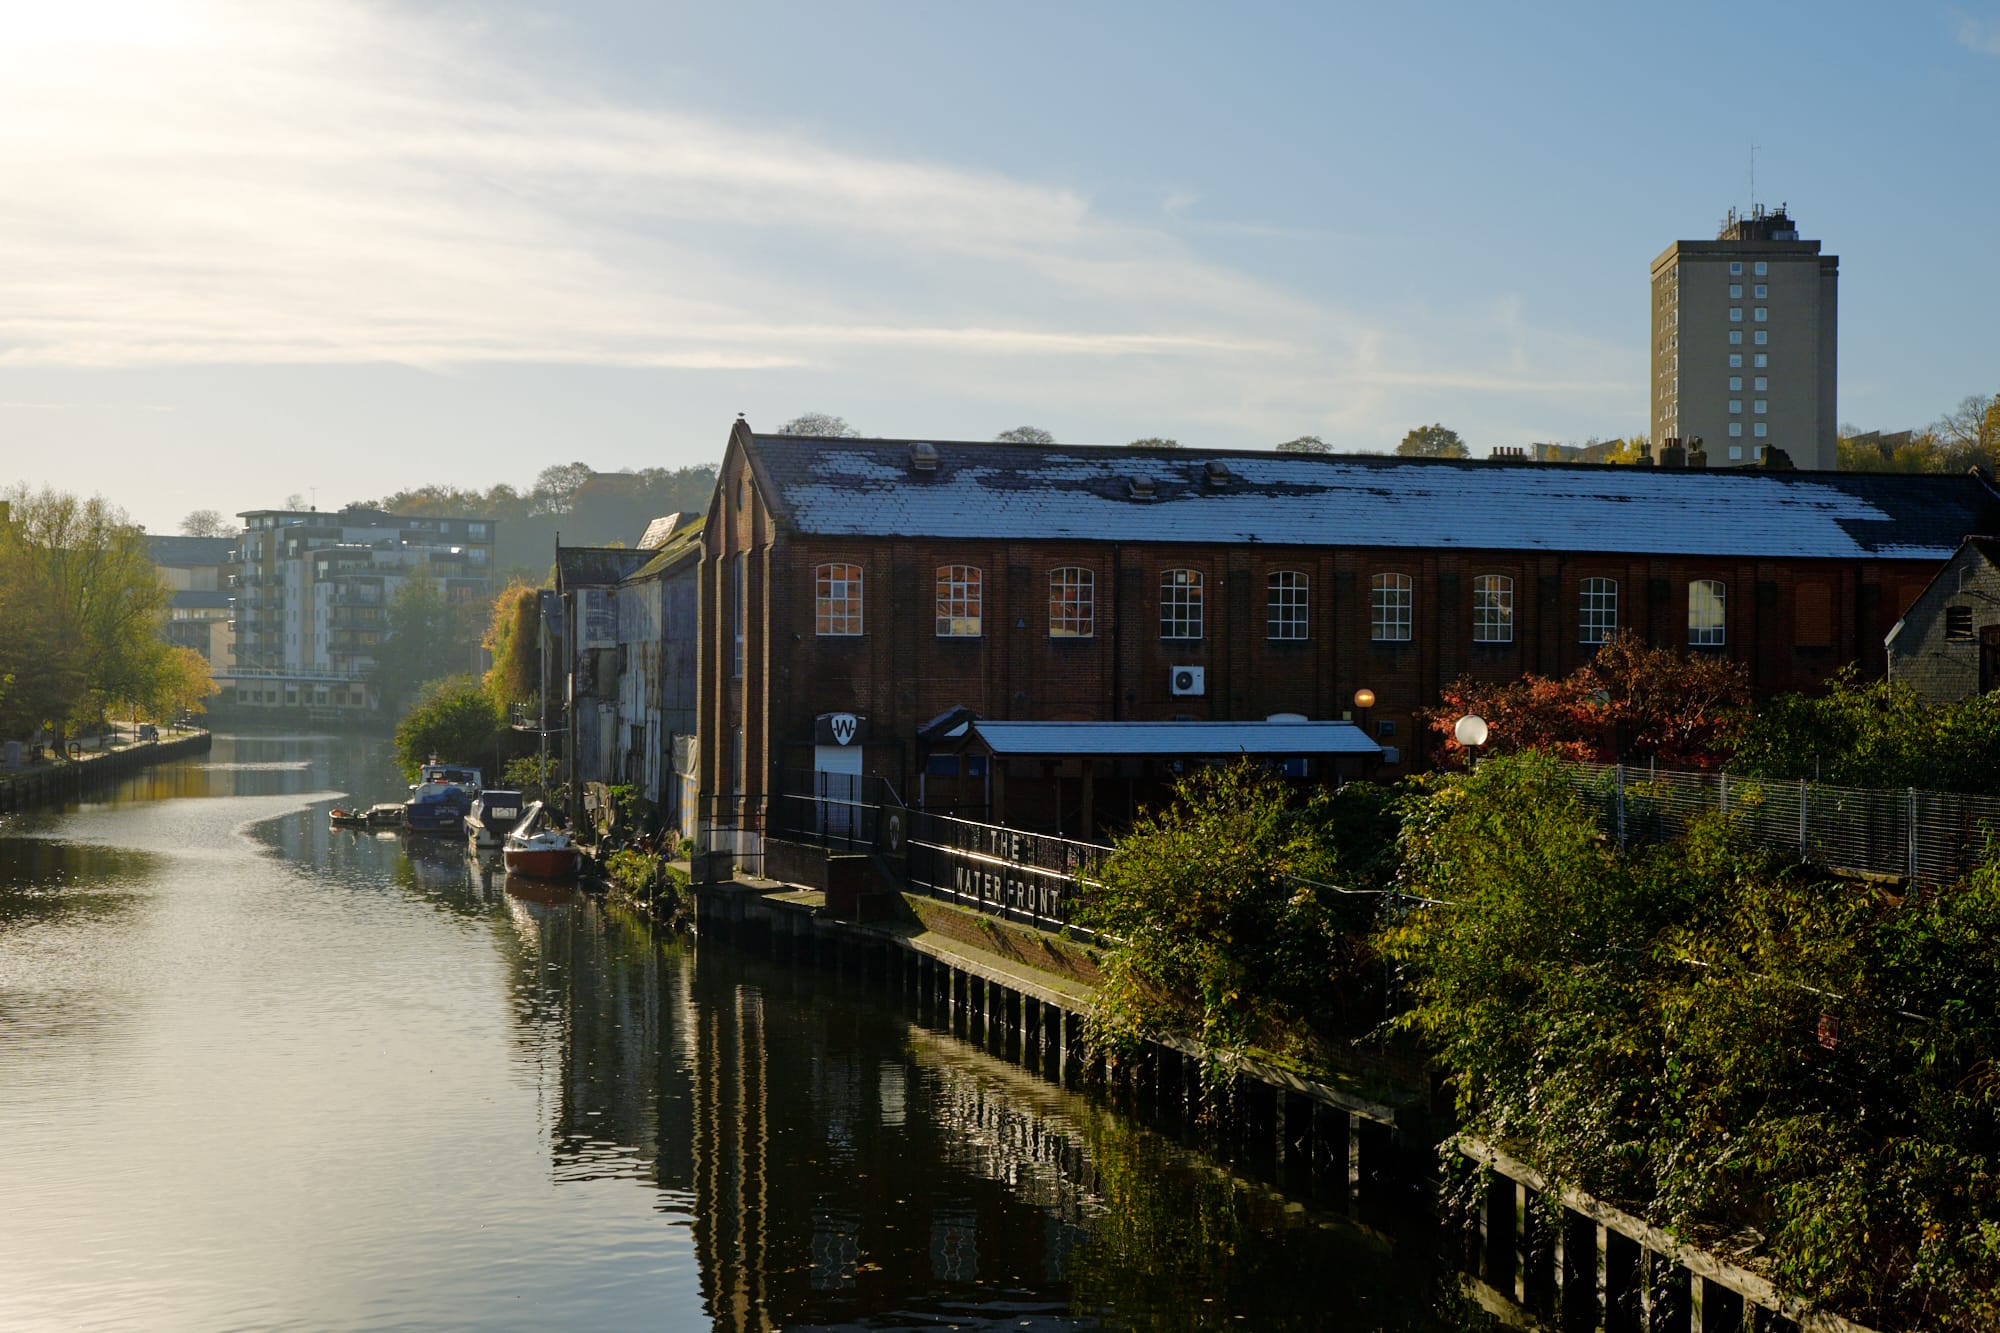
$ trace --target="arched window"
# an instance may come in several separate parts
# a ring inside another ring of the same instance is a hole
[[[1496,575],[1479,575],[1473,579],[1473,640],[1477,643],[1501,644],[1512,643],[1514,636],[1514,586],[1511,577]]]
[[[1725,645],[1726,585],[1720,580],[1692,580],[1688,586],[1688,646],[1717,647]]]
[[[1094,636],[1094,572],[1088,568],[1062,567],[1051,571],[1049,578],[1049,635],[1053,638],[1088,638]]]
[[[816,633],[821,636],[857,636],[863,634],[863,575],[861,566],[842,562],[817,565],[815,573],[816,587]]]
[[[1371,581],[1371,638],[1378,642],[1406,642],[1410,640],[1413,620],[1413,584],[1410,576],[1398,573],[1375,574]]]
[[[1188,569],[1171,569],[1163,572],[1161,580],[1160,613],[1161,635],[1162,639],[1199,639],[1203,632],[1203,577],[1200,571]]]
[[[1581,580],[1579,610],[1579,643],[1598,646],[1611,640],[1618,630],[1618,585],[1616,579],[1591,577]]]
[[[936,634],[941,637],[979,637],[982,632],[983,579],[980,568],[967,565],[944,565],[936,569]]]
[[[1301,641],[1308,638],[1308,611],[1309,579],[1305,573],[1293,570],[1277,570],[1268,575],[1267,618],[1267,637],[1272,640]]]

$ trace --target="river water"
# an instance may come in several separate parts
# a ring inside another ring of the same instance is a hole
[[[1398,1206],[1287,1198],[1183,1141],[929,1027],[889,993],[712,939],[694,941],[567,894],[521,895],[448,849],[326,827],[330,804],[391,798],[399,787],[383,743],[330,736],[219,736],[210,755],[160,767],[79,805],[0,819],[0,1328],[1197,1328],[1454,1329],[1468,1322],[1433,1229]]]

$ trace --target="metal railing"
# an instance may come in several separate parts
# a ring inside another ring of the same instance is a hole
[[[1622,847],[1665,841],[1685,833],[1697,816],[1712,812],[1729,812],[1752,842],[1839,872],[1895,877],[1917,883],[1942,884],[1961,878],[1977,865],[2000,828],[2000,798],[1909,789],[1893,790],[1839,787],[1801,780],[1747,778],[1721,773],[1656,770],[1623,765],[1569,764],[1573,788],[1595,808],[1605,829]]]
[[[911,885],[932,895],[996,916],[1053,931],[1068,931],[1092,939],[1095,935],[1073,924],[1075,904],[1094,882],[1113,848],[915,810],[907,813],[907,876]]]
[[[780,773],[778,787],[771,804],[769,830],[773,836],[851,851],[874,849],[883,832],[883,810],[902,808],[882,778],[814,770],[787,770]]]
[[[725,853],[731,865],[760,876],[763,869],[763,843],[766,824],[765,802],[762,796],[708,794],[697,797],[696,842],[698,854]]]

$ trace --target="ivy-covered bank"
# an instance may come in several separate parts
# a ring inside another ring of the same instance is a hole
[[[1091,923],[1125,942],[1110,957],[1093,1029],[1111,1045],[1151,1030],[1198,1037],[1217,1050],[1274,1052],[1308,1068],[1356,1043],[1416,1042],[1452,1085],[1462,1126],[1544,1171],[1764,1273],[1785,1290],[1878,1327],[1954,1330],[2000,1328],[2000,852],[1957,885],[1920,892],[1843,880],[1751,850],[1719,815],[1672,844],[1624,855],[1608,844],[1554,760],[1529,754],[1485,760],[1473,773],[1412,782],[1395,796],[1358,786],[1300,803],[1284,785],[1245,766],[1191,776],[1176,807],[1141,821],[1122,842],[1090,907]]]

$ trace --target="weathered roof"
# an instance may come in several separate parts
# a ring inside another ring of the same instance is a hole
[[[652,559],[655,553],[648,550],[618,547],[557,547],[556,558],[559,585],[565,589],[575,587],[612,587]]]
[[[643,565],[627,576],[628,580],[654,578],[700,555],[700,536],[706,522],[705,515],[680,514],[673,516],[681,520],[664,544],[656,549],[648,549],[642,552],[649,557]]]
[[[976,720],[969,731],[997,756],[1028,756],[1141,757],[1290,756],[1343,754],[1380,755],[1381,749],[1354,724],[1340,721],[1276,722],[1177,722],[1155,721],[1103,722],[1044,722]]]
[[[227,590],[177,590],[171,594],[170,607],[192,609],[226,609],[231,600]]]
[[[183,568],[218,566],[228,563],[237,541],[232,537],[199,537],[168,535],[148,535],[146,539],[149,557],[154,564],[164,567]]]
[[[664,546],[675,534],[677,529],[688,516],[685,512],[677,511],[651,520],[637,544],[640,549],[656,550]]]
[[[1976,476],[1676,469],[1181,449],[1138,449],[938,442],[935,470],[911,467],[912,441],[751,435],[750,456],[773,511],[797,530],[818,535],[1194,542],[1813,558],[1946,558],[1968,533],[2000,531],[2000,493]]]

